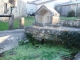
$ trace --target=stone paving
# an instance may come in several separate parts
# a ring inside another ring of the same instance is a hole
[[[80,60],[80,52],[76,54],[74,59],[72,60]]]
[[[17,46],[18,46],[18,41],[23,40],[25,37],[24,29],[15,29],[17,30],[12,30],[4,31],[0,31],[0,53],[4,52]]]

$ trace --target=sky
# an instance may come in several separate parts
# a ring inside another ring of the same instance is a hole
[[[70,0],[68,0],[56,0],[60,2],[66,2]],[[33,0],[23,0],[24,2],[29,1],[35,1]]]

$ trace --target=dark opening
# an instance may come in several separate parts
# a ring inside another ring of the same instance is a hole
[[[44,43],[44,39],[42,39],[41,42],[42,46]]]

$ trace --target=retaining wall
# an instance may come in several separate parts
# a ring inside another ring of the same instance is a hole
[[[80,20],[61,20],[60,23],[62,26],[73,27],[80,28]]]

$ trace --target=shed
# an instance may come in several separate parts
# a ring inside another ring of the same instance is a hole
[[[42,5],[37,11],[35,16],[36,20],[35,19],[35,24],[40,26],[53,25],[59,22],[60,19],[59,18],[60,15],[55,9],[45,5]]]

